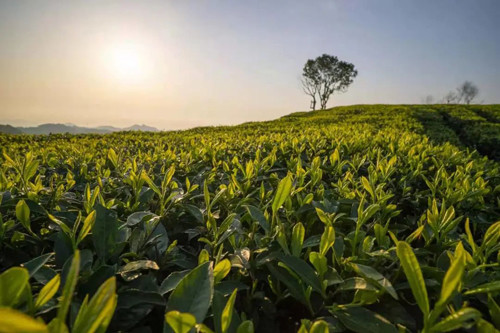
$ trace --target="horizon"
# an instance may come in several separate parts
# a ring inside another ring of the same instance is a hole
[[[430,94],[437,100],[466,80],[474,82],[480,90],[476,103],[499,104],[500,78],[500,23],[496,18],[500,12],[500,3],[489,0],[476,1],[398,2],[392,0],[373,2],[318,1],[313,3],[290,1],[239,3],[224,1],[205,3],[111,1],[104,3],[93,1],[77,1],[66,3],[45,0],[36,3],[0,1],[0,73],[0,123],[20,127],[28,127],[48,123],[59,124],[72,123],[80,127],[112,126],[122,128],[142,123],[163,130],[175,130],[206,126],[229,125],[276,119],[294,112],[307,111],[310,99],[302,91],[299,80],[305,61],[325,53],[332,54],[355,65],[360,72],[346,93],[333,95],[328,106],[375,104],[418,104]]]
[[[168,131],[190,130],[198,128],[209,127],[232,126],[237,126],[249,123],[269,121],[273,121],[296,113],[313,112],[312,110],[298,110],[280,116],[276,118],[265,120],[252,120],[226,125],[221,124],[199,125],[184,128],[176,129],[161,128],[145,123],[135,123],[121,127],[108,124],[98,124],[94,126],[88,126],[72,123],[49,122],[36,124],[23,126],[24,125],[17,125],[6,123],[0,123],[0,126],[3,125],[11,126],[15,128],[30,128],[39,127],[45,125],[61,125],[71,127],[75,127],[93,129],[98,129],[110,127],[120,130],[125,130],[131,127],[138,126],[151,127],[159,131],[170,132]],[[395,106],[399,105],[403,106],[424,105],[464,105],[457,103],[417,103],[411,104],[399,103],[395,104],[385,103],[376,103],[372,104],[360,104],[338,105],[332,106],[325,109],[320,109],[314,110],[315,112],[326,111],[339,107],[362,106]],[[490,106],[499,105],[500,103],[470,103],[471,106],[477,105],[486,106]]]

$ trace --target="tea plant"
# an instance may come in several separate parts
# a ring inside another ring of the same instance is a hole
[[[444,332],[449,331],[494,332],[500,328],[500,168],[497,145],[499,106],[401,105],[369,105],[293,114],[274,121],[160,133],[116,133],[105,135],[0,136],[2,151],[0,171],[0,332],[229,332]],[[475,135],[470,126],[490,126],[493,130]]]

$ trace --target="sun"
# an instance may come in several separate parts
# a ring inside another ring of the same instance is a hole
[[[110,74],[117,80],[124,83],[134,83],[139,81],[144,78],[145,72],[145,62],[140,50],[142,49],[132,44],[126,44],[124,45],[117,45],[110,47],[107,53],[106,60],[106,66],[109,70]]]

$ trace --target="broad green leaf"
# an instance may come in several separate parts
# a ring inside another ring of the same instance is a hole
[[[477,329],[477,333],[498,333],[499,331],[495,329],[495,327],[490,323],[483,319],[479,319],[479,320],[476,327]]]
[[[101,205],[96,205],[96,217],[95,222],[92,228],[92,236],[93,242],[97,256],[105,263],[113,253],[119,240],[119,227],[117,219],[117,213],[106,208]]]
[[[231,264],[230,260],[226,259],[225,259],[221,261],[216,265],[215,266],[213,274],[214,274],[214,280],[215,284],[216,284],[229,274],[231,268]]]
[[[165,314],[165,319],[166,321],[174,331],[176,333],[186,333],[190,331],[196,324],[196,318],[192,314],[188,313],[182,313],[178,311],[171,311]]]
[[[238,290],[236,288],[232,293],[227,302],[222,313],[221,323],[222,333],[226,333],[231,323],[233,312],[234,304]]]
[[[491,248],[495,247],[499,243],[500,235],[500,220],[489,227],[485,233],[482,244],[481,244],[479,252],[485,251],[485,255],[488,255]]]
[[[141,177],[148,185],[157,195],[161,197],[162,196],[162,192],[161,191],[155,184],[145,171],[144,169],[142,173],[141,172]]]
[[[361,212],[363,213],[358,216],[358,222],[359,224],[363,224],[367,222],[378,210],[379,212],[380,206],[377,204],[371,204],[364,210]]]
[[[82,228],[81,228],[77,239],[77,243],[80,243],[88,234],[91,230],[95,222],[96,217],[96,213],[94,209],[85,219]]]
[[[477,250],[477,246],[474,240],[472,233],[470,229],[470,223],[469,218],[466,218],[465,227],[465,229],[467,237],[467,241],[469,245],[470,246],[471,246],[473,254],[475,255]]]
[[[17,311],[13,309],[5,308],[0,308],[0,332],[9,332],[42,333],[48,333],[49,331],[47,326],[41,321],[35,319],[21,312]]]
[[[292,255],[299,257],[301,252],[305,234],[305,229],[302,223],[298,222],[300,223],[295,224],[292,231],[291,250]]]
[[[497,327],[500,327],[500,307],[496,302],[491,294],[488,294],[488,301],[487,303],[490,316]]]
[[[77,249],[74,254],[68,274],[66,278],[65,284],[62,292],[62,296],[58,310],[57,314],[55,331],[60,332],[64,325],[66,318],[71,302],[72,297],[77,283],[79,271],[80,263],[80,253]]]
[[[6,165],[8,165],[10,167],[14,167],[18,164],[10,157],[9,157],[5,151],[3,151],[3,156],[6,161]]]
[[[288,245],[288,238],[286,233],[286,229],[284,224],[282,224],[276,227],[277,232],[276,239],[276,240],[283,250],[284,253],[288,255],[290,254],[290,251]]]
[[[165,300],[159,293],[151,291],[144,291],[136,289],[129,289],[127,290],[118,292],[118,300],[119,302],[117,306],[118,309],[133,309],[142,305],[152,305],[160,307],[164,307],[166,304]]]
[[[127,219],[126,225],[130,227],[134,226],[142,222],[145,222],[157,217],[158,216],[150,212],[144,211],[140,211],[142,212],[135,212],[128,216]]]
[[[442,284],[440,299],[439,299],[435,307],[446,305],[451,297],[452,297],[453,293],[458,291],[461,283],[464,272],[465,266],[465,258],[463,248],[461,248],[461,251],[456,251],[456,257],[451,264],[444,277]]]
[[[111,163],[114,168],[117,168],[118,164],[118,157],[115,151],[111,148],[108,151],[107,157],[108,159]]]
[[[299,258],[289,255],[281,255],[280,260],[300,277],[302,281],[313,288],[317,292],[323,294],[321,282],[313,269],[303,260]]]
[[[397,300],[398,298],[397,294],[390,281],[372,267],[353,263],[352,266],[357,273],[361,275],[365,278],[370,280],[374,282],[380,286],[395,299]]]
[[[25,268],[17,267],[13,267],[0,274],[0,307],[12,307],[16,305],[22,300],[25,289],[29,286],[28,284],[29,276],[28,272]]]
[[[481,318],[481,313],[477,310],[473,308],[462,308],[456,312],[451,314],[438,323],[434,325],[431,329],[432,332],[447,332],[461,328],[467,323],[474,322]]]
[[[88,304],[88,306],[82,306],[74,322],[72,332],[74,333],[101,332],[105,332],[113,316],[115,308],[117,304],[116,285],[116,280],[114,276],[103,283],[94,295]]]
[[[48,214],[49,219],[53,222],[57,224],[61,229],[68,237],[69,239],[73,240],[73,236],[71,228],[70,228],[63,222],[54,216],[50,214]]]
[[[248,212],[253,219],[256,220],[266,233],[269,233],[270,229],[270,227],[269,223],[264,215],[259,208],[253,206],[247,205],[249,206],[245,206]]]
[[[335,239],[335,231],[333,227],[331,226],[326,226],[323,233],[321,237],[320,246],[320,254],[325,255],[326,255],[327,251],[334,245]]]
[[[398,331],[396,327],[390,323],[387,319],[380,315],[363,307],[349,307],[334,312],[334,315],[350,330],[361,333],[397,333]]]
[[[274,215],[283,204],[290,194],[292,189],[292,180],[290,175],[287,175],[286,177],[282,179],[278,185],[272,204],[272,209]]]
[[[271,264],[267,264],[268,269],[274,277],[287,286],[288,290],[293,297],[298,300],[305,305],[307,305],[307,301],[305,297],[305,291],[302,284],[298,278],[293,275],[286,269],[282,267],[276,267]]]
[[[19,200],[16,206],[16,217],[27,230],[31,231],[30,222],[30,210],[28,206],[24,200]]]
[[[227,301],[224,294],[220,292],[216,289],[213,296],[211,308],[213,316],[213,325],[215,332],[220,333],[222,333],[222,314]],[[228,296],[229,296],[234,292],[234,288],[229,292]]]
[[[223,195],[227,190],[227,188],[223,188],[218,192],[217,192],[210,203],[210,207],[213,207],[223,196]]]
[[[312,251],[309,255],[309,260],[316,270],[321,277],[326,273],[328,269],[327,260],[325,256],[317,252]]]
[[[171,311],[176,310],[182,312],[187,312],[192,314],[196,317],[196,322],[202,323],[210,306],[213,294],[213,286],[214,282],[212,264],[211,262],[207,262],[195,268],[182,279],[169,297],[167,305],[167,311]]]
[[[485,233],[483,241],[483,243],[480,247],[486,247],[486,248],[497,243],[497,242],[500,237],[500,221],[498,221],[490,226]]]
[[[183,270],[185,271],[180,271],[171,273],[168,277],[164,279],[160,287],[159,293],[163,295],[173,290],[178,284],[190,271],[191,270]]]
[[[430,310],[428,297],[423,276],[417,259],[410,245],[403,241],[399,241],[397,244],[397,254],[415,299],[424,316],[428,316]]]
[[[327,214],[323,210],[318,207],[315,207],[315,210],[320,220],[321,221],[326,225],[330,225],[330,219]]]
[[[50,300],[55,294],[58,290],[60,285],[60,275],[58,274],[48,282],[41,290],[35,302],[35,309],[38,309]]]
[[[203,191],[205,203],[207,210],[210,210],[210,193],[208,187],[207,180],[205,180],[203,186]]]
[[[372,291],[376,291],[378,290],[376,286],[368,281],[362,278],[358,277],[352,277],[354,278],[350,278],[346,279],[338,285],[338,289],[341,290],[361,290]]]
[[[175,173],[175,166],[173,163],[165,174],[161,185],[163,191],[165,191],[170,183]],[[187,181],[187,178],[186,179]]]
[[[363,176],[361,179],[362,184],[364,188],[371,196],[374,200],[376,197],[375,193],[373,189],[373,188],[367,178]]]

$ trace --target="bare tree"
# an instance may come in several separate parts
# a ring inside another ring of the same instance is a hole
[[[312,98],[311,107],[314,110],[316,106],[316,95],[319,100],[321,109],[325,109],[331,95],[336,91],[345,92],[358,73],[353,64],[339,60],[337,57],[325,54],[314,59],[309,59],[304,66],[302,84],[304,92]]]
[[[456,102],[458,102],[458,97],[456,93],[452,91],[450,91],[445,95],[443,99],[446,104],[452,104]]]
[[[464,83],[460,85],[457,89],[457,102],[459,103],[463,100],[465,104],[469,104],[476,98],[479,93],[479,90],[477,86],[473,83],[469,81],[465,81]]]
[[[311,101],[310,108],[314,111],[315,111],[317,102],[316,99],[316,94],[317,94],[319,90],[319,86],[312,80],[311,79],[304,76],[301,80],[302,86],[304,93],[310,96],[311,97]]]

